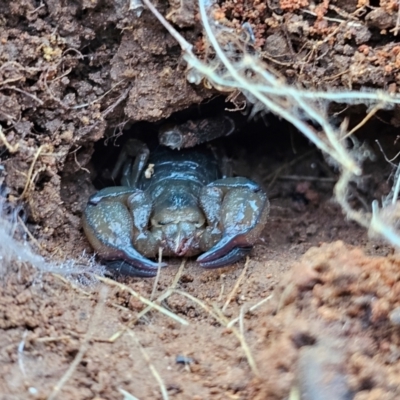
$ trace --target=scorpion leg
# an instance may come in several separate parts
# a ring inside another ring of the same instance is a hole
[[[149,150],[146,144],[136,139],[129,139],[122,148],[110,178],[116,180],[122,169],[122,174],[121,181],[122,185],[127,186],[132,188],[136,187],[138,180],[146,165],[149,158]],[[134,163],[131,162],[134,157]]]
[[[121,274],[137,276],[155,276],[159,265],[148,259],[139,252],[141,249],[145,249],[147,254],[156,253],[155,249],[159,244],[150,234],[146,235],[146,229],[151,209],[151,202],[147,198],[139,204],[132,199],[137,198],[136,192],[140,192],[139,197],[144,193],[140,190],[134,189],[148,161],[149,151],[144,143],[135,139],[130,139],[123,147],[110,177],[115,180],[122,171],[121,183],[125,186],[105,188],[91,196],[83,216],[83,226],[87,237],[92,246],[102,258],[109,260],[108,266]],[[139,251],[133,247],[132,243],[139,244]]]
[[[198,257],[197,261],[205,268],[218,268],[236,261],[248,253],[259,236],[266,223],[269,211],[269,203],[266,195],[257,184],[246,178],[237,177],[221,179],[211,183],[206,187],[219,188],[223,196],[222,203],[218,204],[215,201],[216,207],[212,212],[216,214],[219,208],[219,225],[222,231],[221,239],[212,246],[210,250]],[[207,216],[207,208],[203,208]]]
[[[99,201],[96,205],[89,203],[86,208],[83,217],[83,228],[88,239],[95,251],[103,258],[107,260],[123,260],[130,264],[129,275],[142,276],[144,272],[155,275],[159,266],[158,263],[151,261],[138,252],[132,245],[132,239],[134,219],[125,204],[121,202],[113,200],[111,201],[102,199],[104,201]],[[125,272],[128,266],[124,267]]]
[[[110,200],[125,203],[134,190],[132,187],[124,186],[116,186],[114,187],[109,187],[102,189],[91,196],[88,201],[88,204],[96,205],[102,200]]]

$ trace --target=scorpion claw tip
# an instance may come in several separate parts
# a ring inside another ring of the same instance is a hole
[[[200,256],[197,260],[202,268],[209,269],[213,269],[223,267],[234,263],[238,261],[247,255],[248,255],[252,248],[253,247],[235,247],[226,254],[221,257],[217,259],[214,259],[210,261],[204,260],[199,260]]]
[[[116,275],[136,277],[151,278],[157,275],[157,269],[143,269],[132,265],[125,261],[115,260],[117,261],[109,261],[105,263],[106,267],[111,273]]]
[[[167,266],[169,264],[162,262],[163,263],[154,262],[150,260],[145,259],[145,261],[143,260],[134,260],[137,261],[133,264],[132,262],[128,261],[129,264],[133,265],[134,268],[137,268],[142,270],[151,271],[155,271],[155,274],[159,268],[163,268]]]
[[[236,236],[227,236],[223,238],[215,245],[208,251],[199,256],[196,260],[200,263],[207,263],[212,261],[216,261],[226,256],[236,245]]]
[[[207,253],[204,253],[197,258],[196,261],[200,263],[208,261],[208,258],[209,252],[205,252]]]
[[[124,249],[123,256],[122,258],[126,261],[125,262],[136,268],[143,270],[152,271],[156,271],[160,268],[166,267],[168,265],[164,262],[158,263],[160,262],[155,262],[143,256],[132,247],[130,248]]]

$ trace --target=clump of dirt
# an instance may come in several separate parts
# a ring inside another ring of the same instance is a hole
[[[256,352],[259,363],[265,365],[265,376],[270,377],[259,398],[286,398],[288,383],[282,385],[282,375],[293,384],[298,385],[303,393],[323,393],[332,388],[331,395],[336,398],[375,399],[393,399],[399,396],[398,370],[399,366],[399,300],[399,258],[397,254],[386,257],[368,257],[358,248],[350,248],[341,241],[311,249],[296,263],[280,284],[261,319],[264,329],[263,340]],[[271,376],[269,360],[277,361],[285,371],[280,377]],[[249,322],[249,329],[262,330],[259,326]],[[286,353],[287,357],[283,360],[277,354]]]
[[[363,1],[326,1],[315,3],[304,0],[287,0],[263,2],[233,1],[228,0],[220,3],[220,10],[213,16],[222,23],[241,32],[243,23],[250,24],[254,37],[254,45],[264,59],[275,69],[294,82],[298,82],[307,87],[328,89],[334,87],[359,88],[363,85],[380,88],[388,87],[395,93],[399,84],[399,48],[396,38],[399,29],[398,6],[394,1],[381,1],[378,7]]]

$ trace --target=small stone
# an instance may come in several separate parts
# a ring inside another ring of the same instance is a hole
[[[389,315],[389,319],[392,324],[396,326],[400,326],[400,307],[396,307],[395,309],[391,311]]]
[[[73,139],[73,132],[69,130],[66,130],[60,134],[60,139],[66,142],[66,143],[70,143]]]
[[[177,355],[175,361],[178,364],[186,364],[184,365],[193,364],[194,362],[194,360],[192,358],[181,355]]]

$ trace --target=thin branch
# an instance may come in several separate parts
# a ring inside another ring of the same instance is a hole
[[[154,6],[149,0],[142,0],[143,2],[149,9],[153,14],[168,31],[174,38],[179,44],[181,48],[185,53],[192,54],[192,52],[193,46],[182,37],[168,22],[158,11]]]

